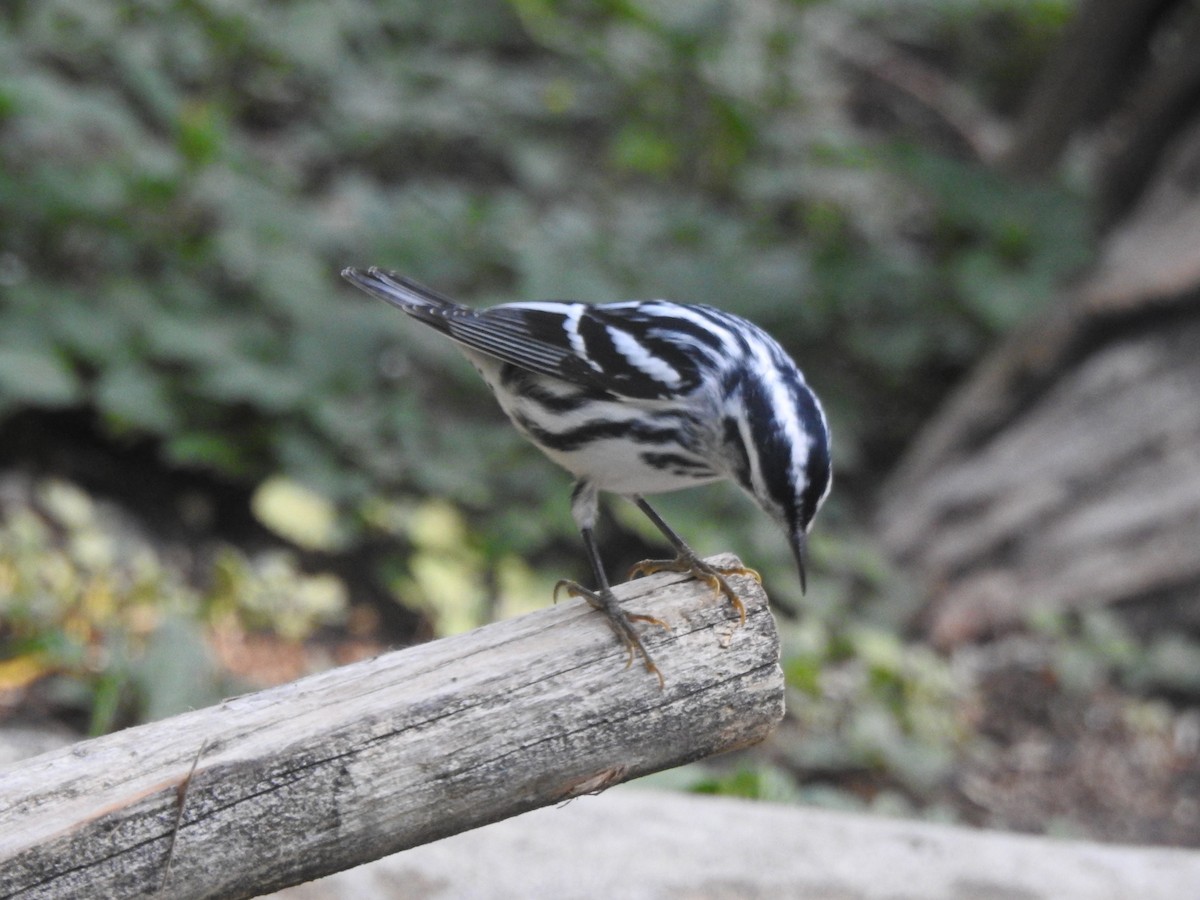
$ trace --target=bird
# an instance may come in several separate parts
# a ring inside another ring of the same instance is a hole
[[[659,300],[633,300],[593,304],[559,300],[511,302],[479,310],[465,305],[404,275],[378,268],[345,268],[341,274],[348,282],[450,338],[478,371],[516,430],[575,478],[570,507],[595,579],[594,589],[563,579],[555,587],[603,612],[628,654],[627,667],[637,656],[663,686],[664,677],[633,623],[670,628],[654,616],[625,612],[613,594],[595,536],[600,491],[624,496],[647,516],[677,553],[675,559],[645,560],[634,565],[629,577],[661,571],[688,572],[725,597],[744,624],[746,607],[727,579],[738,574],[761,580],[752,568],[715,566],[701,559],[646,501],[645,496],[729,479],[738,485],[786,532],[805,591],[807,535],[832,486],[831,435],[823,408],[798,366],[774,338],[746,319],[714,307]]]

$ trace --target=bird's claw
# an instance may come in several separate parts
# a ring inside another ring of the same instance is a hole
[[[636,656],[642,657],[646,670],[658,678],[661,689],[665,688],[665,679],[634,628],[632,622],[642,622],[670,631],[670,625],[659,618],[644,614],[628,613],[621,608],[610,590],[592,591],[575,582],[564,579],[555,583],[553,599],[557,602],[559,591],[563,590],[571,597],[582,597],[592,608],[605,613],[610,626],[628,653],[626,668],[631,666]]]
[[[671,572],[687,573],[708,585],[714,592],[725,596],[739,616],[739,627],[745,624],[747,614],[744,602],[728,582],[727,576],[749,576],[761,585],[762,579],[756,570],[742,566],[715,566],[694,555],[682,554],[673,559],[661,560],[644,560],[635,564],[630,570],[629,578],[666,571]]]

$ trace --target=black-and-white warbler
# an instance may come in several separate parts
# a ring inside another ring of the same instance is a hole
[[[625,614],[612,594],[594,536],[599,490],[629,497],[650,518],[678,553],[677,559],[640,562],[631,574],[668,570],[692,573],[726,596],[744,622],[745,607],[725,576],[756,573],[746,568],[721,569],[702,561],[641,496],[730,478],[747,491],[788,534],[804,587],[806,535],[831,486],[830,437],[824,413],[797,366],[775,340],[748,320],[714,308],[655,300],[599,304],[559,301],[509,303],[483,310],[470,309],[406,277],[380,270],[347,268],[342,273],[350,282],[452,338],[487,382],[502,408],[522,434],[576,478],[571,505],[598,585],[593,591],[569,581],[558,584],[603,611],[631,655],[640,654],[648,670],[663,678],[631,621],[666,625],[655,617]]]

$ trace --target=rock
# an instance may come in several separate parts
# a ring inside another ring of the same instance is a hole
[[[913,898],[925,900],[1152,900],[1195,896],[1200,881],[1200,852],[1111,845],[1009,834],[840,812],[702,796],[618,789],[477,829],[273,895],[280,900],[340,900],[344,898],[473,898],[477,900],[608,898],[612,900],[750,900],[771,898],[859,900]]]

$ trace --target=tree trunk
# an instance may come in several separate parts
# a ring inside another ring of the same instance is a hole
[[[894,557],[917,576],[932,599],[925,622],[942,645],[972,638],[1019,623],[1033,610],[1122,604],[1139,624],[1149,627],[1200,627],[1200,412],[1200,183],[1200,125],[1179,136],[1135,212],[1106,238],[1098,264],[1045,317],[1008,341],[983,364],[916,441],[888,484],[879,518],[882,538]]]

